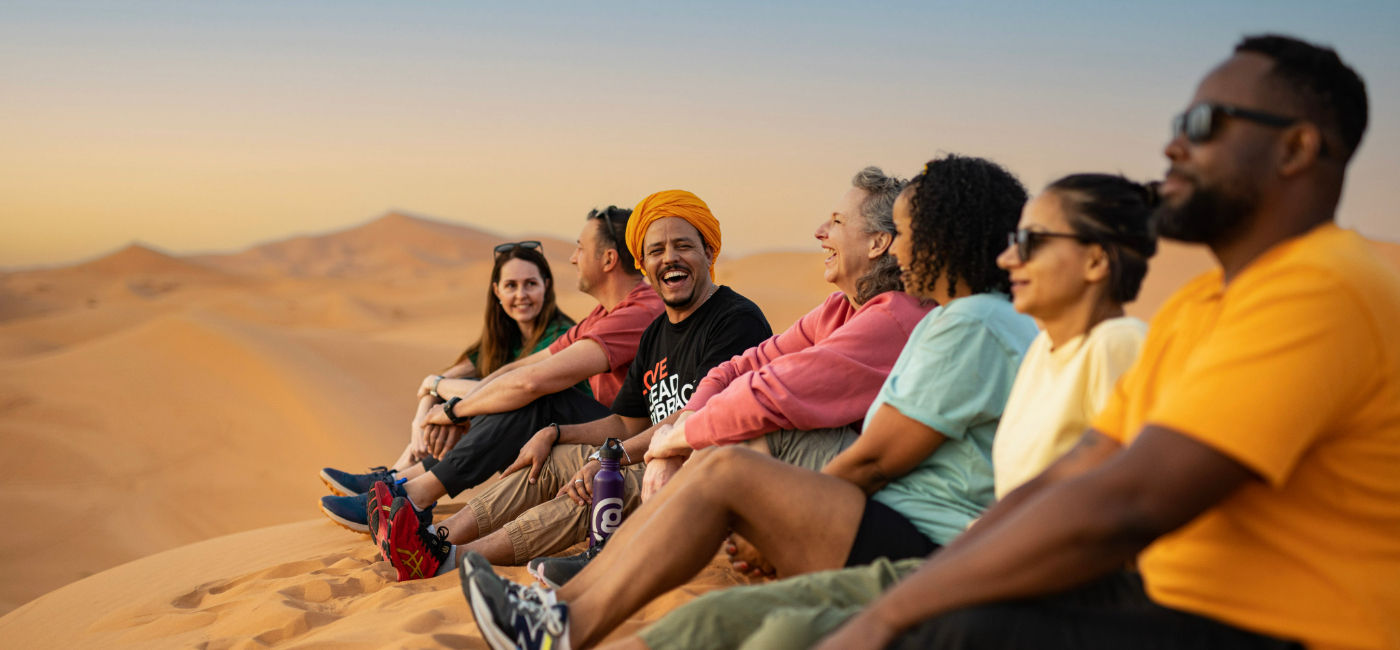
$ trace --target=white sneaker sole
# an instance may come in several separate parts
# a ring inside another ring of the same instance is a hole
[[[336,496],[357,496],[360,494],[352,491],[335,481],[322,470],[319,475],[320,478],[329,490]]]
[[[485,604],[485,599],[474,580],[468,579],[468,586],[470,593],[468,600],[475,622],[483,637],[493,650],[513,650],[517,647],[514,640],[504,634],[495,624],[493,614]]]

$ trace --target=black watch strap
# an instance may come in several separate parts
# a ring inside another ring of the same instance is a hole
[[[455,425],[459,425],[468,421],[470,417],[458,417],[454,412],[454,408],[459,401],[463,398],[454,396],[444,404],[444,412],[451,422]]]

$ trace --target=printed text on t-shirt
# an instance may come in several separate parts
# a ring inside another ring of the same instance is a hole
[[[651,422],[657,423],[684,406],[694,391],[695,385],[691,383],[679,385],[680,376],[670,374],[667,368],[669,357],[660,361],[643,375],[643,392],[647,397]]]

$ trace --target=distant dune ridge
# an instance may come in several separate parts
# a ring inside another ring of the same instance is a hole
[[[325,522],[315,507],[324,490],[315,474],[321,466],[361,467],[391,461],[405,442],[417,381],[448,363],[479,331],[494,244],[518,238],[394,212],[353,229],[259,245],[237,253],[177,256],[138,243],[76,266],[0,273],[0,466],[10,500],[9,522],[0,553],[0,636],[8,646],[196,645],[226,647],[294,641],[332,644],[483,647],[451,577],[399,585],[363,539]],[[821,281],[821,253],[813,250],[720,258],[717,278],[758,302],[776,330],[784,329],[835,289]],[[1170,292],[1212,263],[1202,249],[1164,243],[1132,314],[1147,318]],[[557,238],[527,237],[544,241],[564,310],[579,319],[597,303],[576,290],[577,275],[567,262],[575,245]],[[632,630],[703,590],[740,581],[715,562],[698,581],[665,597],[628,623]],[[1400,245],[1375,241],[1376,249],[1400,267]]]

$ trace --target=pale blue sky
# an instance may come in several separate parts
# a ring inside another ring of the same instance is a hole
[[[0,267],[68,262],[139,240],[176,252],[236,249],[265,240],[350,226],[395,208],[512,233],[543,232],[571,239],[589,206],[629,205],[656,189],[686,187],[707,200],[725,225],[727,251],[813,247],[810,232],[859,167],[872,163],[905,175],[946,150],[991,157],[1005,164],[1034,189],[1066,172],[1116,170],[1144,180],[1161,176],[1167,120],[1186,103],[1196,82],[1245,32],[1278,31],[1333,45],[1369,82],[1372,123],[1351,174],[1340,220],[1373,236],[1400,241],[1396,173],[1400,168],[1400,44],[1400,2],[1178,2],[1105,8],[1090,2],[803,4],[712,3],[677,7],[639,2],[546,5],[348,2],[66,2],[0,3]]]

